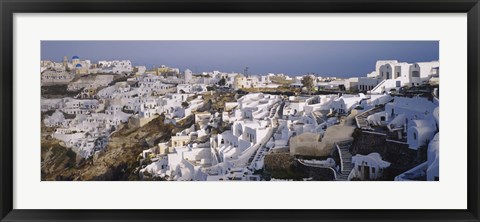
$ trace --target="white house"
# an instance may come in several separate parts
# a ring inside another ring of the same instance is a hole
[[[411,98],[407,97],[395,96],[394,101],[385,105],[385,111],[388,115],[388,121],[391,121],[398,114],[403,114],[407,115],[408,119],[414,120],[415,119],[420,119],[433,118],[433,113],[435,109],[439,106],[439,101],[436,99],[430,100],[424,97],[415,97]]]
[[[98,63],[98,67],[102,69],[102,72],[106,73],[121,74],[128,74],[133,72],[134,68],[130,60],[114,60],[110,61],[99,61]],[[143,67],[139,67],[139,71],[143,71]]]
[[[407,141],[411,149],[416,149],[420,148],[420,147],[428,144],[432,139],[436,133],[437,129],[436,125],[435,124],[431,119],[427,120],[423,119],[425,120],[412,120],[407,131]]]
[[[385,111],[373,114],[367,117],[367,124],[379,126],[387,126],[390,131],[398,131],[401,138],[405,133],[410,149],[416,150],[422,146],[427,145],[438,131],[438,109],[439,103],[438,99],[434,98],[430,100],[424,97],[412,97],[414,98],[395,96],[397,97],[393,97],[394,101],[385,104]],[[391,97],[380,97],[388,100]]]
[[[61,109],[61,108],[65,107],[64,99],[50,99],[42,98],[41,101],[41,111],[44,112],[51,110]]]
[[[113,64],[113,70],[112,68],[113,73],[117,74],[130,73],[132,72],[132,65],[130,61],[131,60],[123,60],[119,61],[114,61]]]
[[[434,77],[438,77],[439,63],[438,61],[433,61],[431,62],[421,62],[415,63],[410,66],[410,70],[411,84],[414,85],[418,85],[422,84],[427,83],[430,78]]]
[[[69,82],[74,79],[74,74],[67,72],[63,69],[47,69],[41,73],[41,81],[42,85],[59,84],[64,84]]]
[[[385,169],[390,166],[389,162],[382,160],[380,154],[376,153],[371,153],[367,155],[362,155],[358,154],[352,157],[352,162],[354,166],[351,172],[348,177],[348,180],[356,179],[361,180],[375,180],[381,178]]]
[[[236,90],[246,88],[250,88],[250,85],[248,85],[247,80],[247,79],[244,75],[240,74],[234,77],[233,88]]]
[[[61,112],[57,109],[51,116],[47,116],[43,121],[46,127],[52,127],[65,126],[67,122],[66,121],[64,116],[62,112]]]
[[[360,96],[344,95],[336,99],[332,102],[331,106],[333,110],[340,114],[345,114],[350,112],[355,106],[359,104],[361,100],[365,98],[363,94]]]
[[[416,86],[427,83],[433,77],[438,77],[439,71],[439,61],[425,62],[420,62],[411,64],[403,62],[399,62],[396,60],[379,60],[376,64],[376,72],[366,75],[369,77],[374,77],[382,80],[378,85],[371,90],[372,93],[381,93],[388,92],[393,89],[397,89],[401,87],[408,86]]]
[[[146,66],[135,66],[135,74],[137,75],[141,75],[145,73],[146,71]]]
[[[190,69],[186,69],[184,72],[184,80],[185,84],[193,83],[193,74],[191,70]]]
[[[384,73],[382,74],[380,70],[382,66],[386,65],[387,64],[394,64],[399,62],[396,60],[378,60],[375,65],[375,74],[374,72],[376,78],[385,79],[389,79],[387,78],[386,77],[386,73]],[[373,74],[372,72],[371,74]]]

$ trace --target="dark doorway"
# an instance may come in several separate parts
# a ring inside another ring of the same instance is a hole
[[[370,167],[368,166],[364,166],[364,179],[366,180],[370,180]]]

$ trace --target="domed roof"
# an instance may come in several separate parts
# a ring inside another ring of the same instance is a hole
[[[417,127],[431,127],[433,125],[430,121],[421,119],[419,120],[412,120],[411,123],[412,121],[412,126]]]
[[[76,67],[82,67],[82,65],[80,64],[76,64]]]
[[[79,59],[79,57],[77,56],[73,56],[72,59]]]

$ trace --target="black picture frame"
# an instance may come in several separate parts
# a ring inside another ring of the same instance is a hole
[[[323,220],[334,221],[370,221],[374,220],[407,221],[479,221],[479,138],[478,132],[479,120],[479,77],[479,46],[480,6],[478,0],[338,0],[254,0],[140,0],[86,0],[82,1],[52,0],[0,0],[1,20],[1,36],[0,47],[2,51],[0,63],[1,73],[1,98],[0,169],[0,221],[170,221],[221,221],[225,220],[240,221],[296,221],[300,220],[311,221]],[[13,97],[13,13],[85,13],[171,13],[175,12],[186,13],[286,13],[290,12],[305,13],[467,13],[468,27],[468,151],[468,209],[464,210],[302,210],[27,210],[13,209],[13,133]]]

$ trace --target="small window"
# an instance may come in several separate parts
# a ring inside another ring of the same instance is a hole
[[[372,173],[375,173],[375,168],[370,168],[372,169]]]
[[[413,133],[414,140],[417,140],[417,134],[415,133]]]

